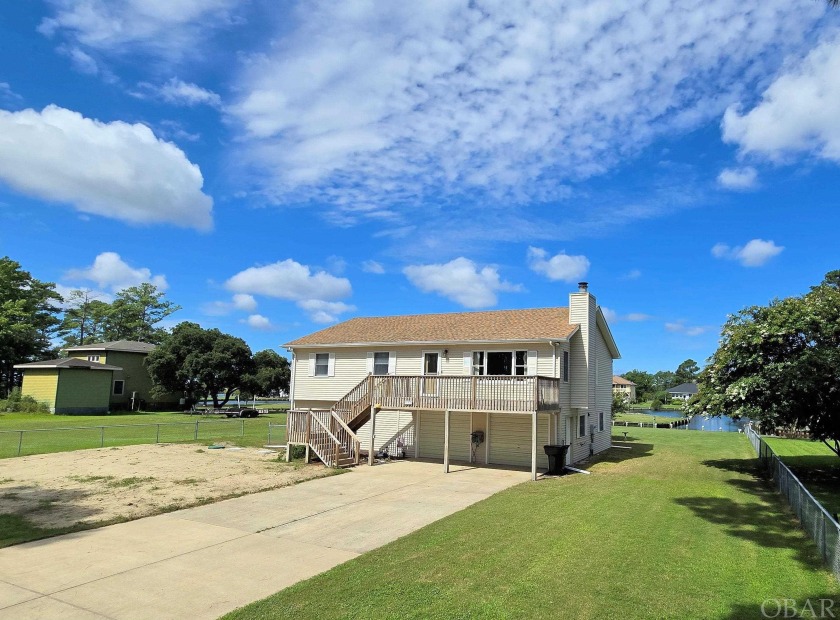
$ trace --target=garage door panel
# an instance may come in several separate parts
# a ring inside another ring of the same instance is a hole
[[[421,458],[429,458],[442,459],[444,450],[444,438],[443,413],[419,412],[419,418],[420,422],[419,429],[419,454]]]
[[[503,464],[530,467],[532,446],[531,441],[532,416],[524,415],[490,414],[489,446],[489,463],[494,464]],[[548,464],[547,457],[544,453],[543,446],[549,442],[549,416],[543,415],[538,417],[537,464],[539,468],[547,468]]]

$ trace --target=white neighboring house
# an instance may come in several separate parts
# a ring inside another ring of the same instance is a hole
[[[611,447],[612,364],[620,355],[606,321],[586,283],[581,283],[578,291],[570,294],[568,307],[367,318],[354,318],[285,344],[292,355],[291,400],[287,431],[289,445],[304,445],[330,466],[358,463],[360,452],[367,452],[371,463],[376,452],[386,449],[391,455],[442,460],[447,471],[449,461],[531,467],[533,479],[548,464],[543,444],[569,444],[568,464]]]
[[[690,382],[688,383],[684,383],[669,389],[667,391],[671,399],[675,399],[687,401],[698,392],[698,387],[696,383]]]

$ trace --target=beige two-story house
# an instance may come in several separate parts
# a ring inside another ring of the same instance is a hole
[[[613,360],[620,356],[604,316],[585,282],[578,291],[570,294],[568,307],[363,318],[354,318],[285,344],[292,355],[291,409],[288,420],[288,444],[303,444],[330,466],[358,462],[360,452],[372,455],[386,450],[392,456],[442,460],[447,468],[449,461],[531,467],[533,477],[548,463],[542,446],[549,444],[568,444],[568,464],[610,447]]]

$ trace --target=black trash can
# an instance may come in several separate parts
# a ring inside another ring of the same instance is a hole
[[[563,475],[564,471],[566,456],[569,446],[567,445],[545,445],[544,449],[549,461],[549,467],[546,475]]]

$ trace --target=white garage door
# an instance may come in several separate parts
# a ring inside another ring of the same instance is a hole
[[[444,416],[443,412],[419,412],[419,456],[422,458],[431,458],[442,459],[444,448],[444,427],[443,422]]]
[[[489,443],[489,463],[531,467],[531,431],[532,419],[530,415],[490,414]],[[549,443],[549,416],[541,415],[538,419],[537,464],[540,469],[548,467],[547,458],[544,453],[543,445]]]
[[[455,461],[462,461],[469,462],[471,449],[471,414],[467,412],[451,412],[450,417],[450,460]]]

